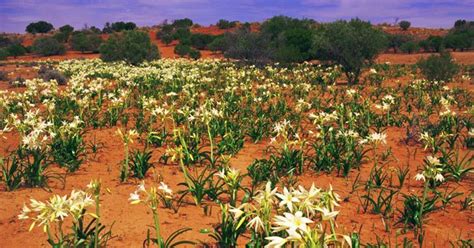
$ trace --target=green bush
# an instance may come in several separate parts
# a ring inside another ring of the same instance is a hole
[[[33,44],[32,49],[34,52],[43,56],[60,55],[64,54],[66,53],[66,49],[64,45],[55,39],[51,37],[43,37],[35,40]]]
[[[459,71],[459,67],[452,59],[451,55],[448,53],[443,53],[439,55],[432,55],[425,59],[420,59],[417,64],[425,78],[431,81],[440,81],[449,82]]]
[[[6,60],[8,56],[8,53],[5,48],[0,48],[0,60]]]
[[[417,42],[413,41],[409,41],[404,43],[400,46],[400,49],[402,52],[410,54],[418,52],[420,48]]]
[[[217,22],[216,26],[217,25],[220,29],[227,29],[236,27],[237,23],[236,21],[232,21],[232,22],[227,20],[221,19]]]
[[[125,31],[134,30],[138,27],[137,26],[135,23],[131,22],[125,22],[121,21],[119,22],[115,22],[111,24],[112,23],[107,22],[104,27],[102,31],[104,33],[120,32]]]
[[[315,45],[316,55],[320,60],[333,62],[342,65],[342,69],[346,76],[349,84],[354,84],[358,83],[362,69],[370,65],[378,54],[382,52],[386,47],[387,43],[386,36],[379,30],[374,28],[369,22],[365,22],[358,19],[354,19],[349,22],[345,21],[338,21],[320,26],[315,37]]]
[[[192,26],[193,25],[193,21],[191,19],[187,18],[182,18],[184,19],[178,19],[174,21],[172,25],[176,28],[188,28]]]
[[[393,49],[394,52],[397,53],[401,46],[406,43],[414,40],[413,36],[400,34],[389,34],[388,36],[387,34],[388,42],[388,47]]]
[[[161,38],[160,38],[162,42],[166,45],[167,45],[171,44],[174,39],[173,40],[173,35],[171,34],[165,34],[161,35]]]
[[[200,50],[207,49],[209,44],[214,40],[216,36],[208,34],[201,34],[197,33],[195,34],[191,34],[190,38],[190,42],[191,46],[195,48]]]
[[[72,49],[83,52],[88,51],[94,52],[98,52],[101,44],[102,42],[100,35],[90,32],[76,32],[72,35],[71,40],[71,45]]]
[[[101,54],[101,59],[105,61],[117,61],[122,60],[127,62],[131,64],[139,64],[145,61],[149,61],[160,58],[160,55],[158,49],[151,41],[149,35],[145,32],[138,31],[132,30],[134,31],[126,31],[122,34],[115,34],[111,36],[108,40],[101,45],[99,50]]]
[[[474,45],[473,40],[473,38],[467,33],[453,33],[447,35],[444,42],[446,47],[451,49],[454,51],[458,50],[462,51],[466,50],[470,48]]]
[[[408,30],[408,29],[411,25],[412,24],[408,21],[404,21],[406,20],[399,22],[399,25],[401,29],[405,31]]]
[[[187,55],[191,52],[192,48],[190,46],[186,45],[179,43],[181,44],[176,45],[174,49],[174,53],[180,56],[181,57],[183,57]]]
[[[196,60],[200,58],[201,58],[201,52],[199,50],[193,49],[189,52],[189,57]]]
[[[21,44],[17,43],[18,44],[13,44],[8,47],[7,50],[9,56],[12,56],[16,58],[17,56],[21,56],[27,53],[26,49]]]
[[[439,36],[431,36],[426,39],[419,42],[420,47],[424,49],[424,51],[429,52],[439,52],[443,51],[445,46],[443,37]]]
[[[247,62],[256,63],[265,63],[270,61],[271,55],[272,53],[269,46],[270,40],[265,36],[261,35],[257,33],[253,33],[246,29],[243,28],[233,33],[228,33],[224,36],[225,42],[225,48],[224,55],[226,58],[230,58],[244,60]]]
[[[39,33],[47,33],[52,30],[54,29],[53,25],[50,23],[44,21],[40,21],[38,22],[30,23],[26,28],[26,32],[34,34]]]
[[[59,29],[59,31],[63,33],[70,34],[74,31],[74,27],[73,27],[70,25],[63,25],[65,26],[61,26]]]
[[[173,35],[173,39],[176,40],[178,40],[184,43],[183,41],[186,41],[189,45],[190,41],[191,33],[189,29],[190,28],[178,28],[174,31]]]
[[[69,34],[61,32],[56,32],[58,33],[55,33],[52,37],[57,40],[57,41],[61,43],[65,43],[67,42],[69,38]]]
[[[209,49],[214,52],[220,51],[223,52],[226,50],[227,50],[227,45],[226,40],[223,35],[221,35],[214,38],[214,39],[208,46]]]

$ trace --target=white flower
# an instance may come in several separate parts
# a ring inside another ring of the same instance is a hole
[[[287,241],[286,239],[276,236],[269,236],[271,237],[266,237],[265,239],[270,241],[271,242],[266,245],[265,244],[265,248],[279,248],[284,246]]]
[[[136,192],[131,193],[129,198],[128,200],[133,204],[139,203],[140,201],[140,194],[139,196],[138,192],[134,191]]]
[[[308,218],[304,217],[303,216],[303,212],[299,211],[297,211],[294,215],[290,213],[284,212],[286,213],[283,213],[284,216],[277,215],[274,222],[277,226],[273,228],[275,233],[280,231],[289,229],[290,230],[300,230],[304,232],[308,231],[307,230],[307,225],[308,223],[312,223],[313,221]]]
[[[417,175],[416,173],[415,179],[418,181],[422,180],[425,181],[426,180],[424,174],[422,173],[418,173]]]
[[[276,193],[276,196],[281,199],[281,201],[279,204],[280,207],[284,205],[286,205],[288,209],[292,212],[293,210],[293,203],[299,202],[299,199],[296,197],[290,192],[289,192],[287,188],[285,186],[283,193],[284,194]]]
[[[427,156],[426,158],[429,164],[434,166],[441,165],[440,160],[438,158],[431,156]]]
[[[442,174],[438,173],[438,175],[437,173],[434,179],[435,179],[435,180],[440,182],[444,181],[444,178]]]
[[[157,188],[159,189],[165,193],[165,194],[172,195],[173,193],[173,192],[164,182],[160,182],[160,186]]]

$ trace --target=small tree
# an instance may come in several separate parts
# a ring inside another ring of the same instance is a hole
[[[123,60],[131,64],[139,64],[145,61],[149,61],[161,58],[157,47],[151,41],[149,35],[145,32],[138,31],[132,30],[134,31],[127,31],[122,34],[116,34],[112,35],[109,39],[100,46],[101,59],[105,61],[114,61]]]
[[[404,20],[400,22],[399,21],[399,25],[401,29],[405,31],[409,29],[411,25],[412,24],[408,21]]]
[[[371,64],[377,55],[385,49],[387,44],[386,37],[380,30],[373,28],[369,22],[365,22],[358,19],[354,19],[349,22],[345,21],[338,21],[321,26],[315,38],[316,57],[324,61],[331,61],[336,63],[342,65],[342,69],[348,80],[349,84],[354,84],[358,83],[361,72],[363,68]]]
[[[191,19],[187,18],[182,18],[184,19],[178,19],[174,21],[172,25],[176,28],[188,28],[192,26],[193,25],[193,21]]]
[[[50,23],[44,21],[40,21],[38,22],[30,23],[26,28],[26,32],[34,34],[39,33],[47,33],[52,30],[54,29],[53,25]]]
[[[43,37],[35,40],[32,47],[33,51],[36,53],[44,56],[59,55],[65,54],[66,50],[65,46],[52,37]]]
[[[451,55],[446,52],[439,55],[432,55],[425,59],[420,59],[417,64],[420,69],[422,73],[428,80],[433,81],[440,81],[449,82],[459,71],[459,66],[453,61]]]

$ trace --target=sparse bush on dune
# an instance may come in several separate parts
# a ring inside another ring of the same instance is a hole
[[[444,52],[439,55],[432,55],[425,59],[420,59],[417,64],[425,78],[431,81],[441,81],[448,82],[452,80],[455,75],[459,72],[459,65],[455,63],[450,54],[446,52]]]
[[[341,65],[342,69],[346,76],[349,84],[357,84],[362,70],[371,64],[377,55],[381,53],[386,48],[387,42],[386,37],[381,31],[376,29],[368,22],[362,21],[358,19],[354,19],[348,22],[346,21],[338,21],[320,26],[315,37],[315,46],[317,58],[324,61],[329,61]]]
[[[116,34],[112,35],[109,39],[100,46],[99,50],[101,54],[101,59],[105,61],[117,61],[122,60],[127,62],[131,64],[139,64],[145,61],[149,61],[160,58],[159,50],[151,41],[148,33],[132,30],[134,31],[127,31],[122,34]]]
[[[51,37],[43,37],[35,40],[33,44],[32,48],[34,52],[43,56],[61,55],[66,53],[66,49],[64,45],[55,39]]]

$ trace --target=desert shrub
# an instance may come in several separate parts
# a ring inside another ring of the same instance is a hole
[[[253,63],[259,63],[266,62],[270,61],[270,55],[269,40],[268,38],[257,33],[253,33],[246,29],[242,28],[233,33],[228,33],[224,36],[225,42],[225,47],[224,56],[227,58],[238,59]]]
[[[186,45],[179,43],[181,44],[176,45],[174,49],[174,53],[180,56],[181,57],[183,57],[187,55],[191,52],[192,48],[190,46]]]
[[[190,42],[191,33],[189,29],[190,28],[178,28],[174,31],[173,35],[173,39],[175,40],[179,40],[180,42],[187,41],[188,41],[188,45]]]
[[[33,44],[32,48],[34,52],[43,56],[59,55],[64,54],[65,54],[66,50],[65,46],[52,37],[43,37],[35,40]]]
[[[416,41],[410,41],[403,43],[400,47],[400,49],[402,52],[410,54],[418,52],[420,47]]]
[[[61,26],[59,29],[59,31],[66,34],[70,34],[74,31],[74,27],[73,27],[70,25],[63,25],[65,26]]]
[[[190,40],[191,46],[197,49],[201,49],[200,50],[208,48],[208,45],[217,37],[209,34],[203,34],[195,33],[197,34],[193,34],[190,36]]]
[[[298,19],[285,16],[275,16],[264,22],[261,27],[261,35],[266,37],[270,40],[269,49],[273,51],[271,58],[272,60],[280,62],[300,62],[313,58],[312,48],[314,32],[314,21],[306,19]]]
[[[56,33],[51,37],[53,38],[57,40],[57,41],[61,43],[65,43],[67,42],[69,37],[68,34],[62,32],[58,32]]]
[[[8,53],[6,49],[4,48],[0,48],[0,60],[6,60],[8,56]]]
[[[99,50],[101,54],[101,59],[105,61],[115,61],[122,60],[127,62],[131,64],[138,64],[144,61],[148,61],[161,58],[158,49],[151,41],[149,36],[146,32],[136,31],[127,31],[122,34],[116,34],[112,35],[109,39],[100,46]]]
[[[56,80],[56,82],[60,85],[65,85],[67,81],[67,78],[60,72],[59,71],[47,66],[43,65],[42,65],[38,71],[38,77],[44,80],[45,81]]]
[[[8,55],[11,56],[15,57],[24,55],[27,51],[26,50],[21,44],[18,43],[10,45],[7,49]]]
[[[227,45],[225,37],[222,35],[215,37],[213,41],[209,44],[208,43],[208,47],[211,51],[215,52],[219,51],[223,52],[223,51],[227,50]]]
[[[173,40],[173,35],[171,34],[162,34],[160,38],[162,42],[166,45],[167,45],[171,44],[174,39]]]
[[[40,21],[38,22],[30,23],[26,28],[26,32],[34,34],[39,33],[47,33],[52,30],[54,29],[53,25],[50,23],[44,21]]]
[[[443,37],[439,36],[431,36],[426,39],[419,42],[419,45],[424,51],[429,52],[441,52],[443,49],[444,51],[444,41]]]
[[[409,35],[397,34],[389,34],[388,36],[387,34],[388,43],[388,47],[393,49],[394,52],[397,53],[401,46],[406,43],[414,40],[413,36]]]
[[[193,21],[191,19],[187,18],[182,18],[184,19],[178,19],[173,21],[172,25],[176,28],[188,28],[192,26],[193,25]]]
[[[459,71],[459,67],[452,59],[451,54],[445,52],[438,55],[432,55],[425,59],[420,59],[417,64],[425,78],[431,81],[442,81],[447,82],[451,80]]]
[[[189,52],[189,57],[196,60],[200,58],[201,58],[201,52],[199,50],[193,49]]]
[[[474,21],[459,20],[455,22],[454,26],[446,36],[445,41],[446,48],[450,48],[454,50],[454,51],[459,50],[463,51],[474,47]]]
[[[88,51],[94,52],[98,52],[100,46],[102,42],[100,35],[90,32],[77,32],[72,35],[71,40],[71,47],[75,50],[83,52]]]
[[[387,42],[386,37],[381,31],[374,28],[369,22],[365,22],[358,19],[354,19],[349,22],[345,21],[338,21],[320,26],[315,37],[315,43],[316,55],[320,60],[333,62],[342,65],[342,69],[348,80],[349,84],[354,84],[358,83],[362,69],[371,64],[377,55],[385,49]]]
[[[227,29],[235,27],[237,24],[237,22],[235,21],[230,21],[222,19],[220,19],[217,23],[216,25],[221,29]]]
[[[472,37],[467,33],[451,33],[453,34],[448,34],[445,38],[444,42],[446,47],[451,49],[454,51],[459,50],[463,51],[470,48],[474,45],[473,40],[474,35]]]
[[[404,21],[400,21],[399,24],[400,28],[405,31],[409,29],[408,28],[412,25],[411,24],[409,21],[403,20]]]

